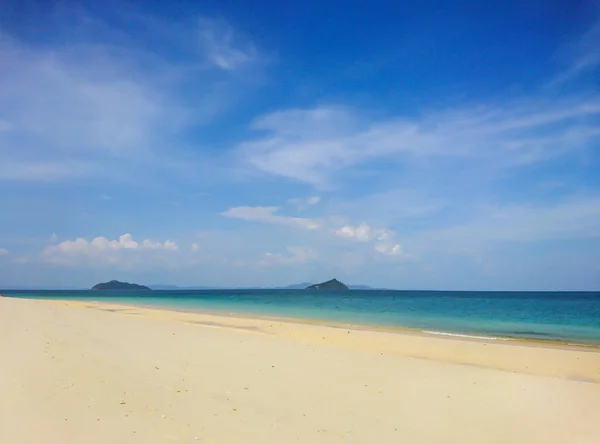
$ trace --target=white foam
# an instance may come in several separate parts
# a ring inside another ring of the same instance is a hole
[[[445,332],[431,331],[423,331],[423,333],[446,336],[457,337],[476,339],[493,340],[511,340],[508,338],[496,337],[482,336],[462,334]]]

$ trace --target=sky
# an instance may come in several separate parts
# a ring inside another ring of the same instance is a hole
[[[0,9],[0,287],[84,288],[113,278],[137,283],[235,287],[276,286],[338,278],[346,283],[398,289],[485,290],[600,290],[600,0],[442,1],[307,1],[292,3],[271,0],[104,2],[4,0]]]

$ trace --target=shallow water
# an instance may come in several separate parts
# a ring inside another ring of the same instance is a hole
[[[187,310],[200,310],[285,317],[376,326],[410,328],[441,334],[451,334],[492,338],[513,338],[556,341],[571,343],[600,345],[600,292],[448,292],[426,291],[365,291],[357,290],[337,292],[294,290],[222,290],[160,291],[20,291],[0,290],[4,296],[28,298],[100,301]]]

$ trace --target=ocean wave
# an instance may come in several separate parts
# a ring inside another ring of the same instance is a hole
[[[473,339],[496,340],[510,340],[510,338],[487,336],[470,335],[466,334],[453,333],[436,331],[423,331],[423,333],[446,336],[454,337],[469,338]]]

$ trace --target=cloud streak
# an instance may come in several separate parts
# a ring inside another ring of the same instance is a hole
[[[220,214],[225,217],[269,224],[285,226],[293,228],[298,228],[308,230],[316,230],[321,228],[321,223],[314,219],[288,216],[284,216],[276,214],[280,208],[275,206],[261,207],[240,206],[231,208]]]
[[[600,64],[600,20],[597,20],[584,35],[566,45],[562,50],[562,55],[568,62],[568,67],[562,72],[557,75],[550,83],[551,86],[557,86],[565,83],[574,81],[588,73],[592,72],[597,69]]]
[[[430,244],[436,245],[457,243],[463,245],[475,246],[497,242],[506,242],[531,243],[551,240],[580,239],[589,239],[600,238],[600,197],[596,196],[573,198],[551,205],[545,204],[489,206],[472,220],[468,223],[433,231],[426,231],[415,237],[421,241],[428,240]]]
[[[201,45],[211,63],[223,70],[230,71],[252,62],[257,58],[257,51],[253,44],[247,40],[239,37],[233,27],[223,20],[207,19],[204,18],[199,20],[199,26],[198,24]]]
[[[342,171],[378,160],[400,163],[405,165],[453,159],[494,166],[494,168],[512,168],[546,161],[576,150],[589,149],[600,137],[600,99],[596,94],[585,97],[570,97],[554,100],[536,98],[473,107],[425,112],[417,117],[398,117],[375,121],[350,108],[320,106],[312,109],[298,109],[282,111],[258,119],[253,126],[257,130],[261,130],[267,134],[256,140],[243,143],[238,147],[238,153],[250,165],[266,173],[322,187],[329,185],[333,177]]]
[[[288,199],[288,203],[294,205],[298,211],[303,211],[310,207],[318,204],[322,199],[318,196],[310,196],[312,197],[300,198],[296,198]]]
[[[259,262],[259,265],[294,265],[301,264],[317,260],[319,256],[317,252],[312,247],[304,246],[286,246],[287,255],[279,253],[274,253],[268,252],[264,254]]]
[[[235,96],[239,100],[241,84],[248,85],[246,78],[230,76],[231,72],[257,68],[259,53],[249,40],[242,37],[225,21],[202,18],[194,21],[172,23],[166,20],[132,15],[129,20],[140,20],[156,41],[154,45],[145,45],[131,38],[114,22],[104,21],[82,10],[73,17],[58,7],[54,14],[46,17],[44,26],[77,30],[76,39],[57,39],[50,47],[0,32],[0,102],[0,154],[3,160],[0,170],[0,180],[21,181],[59,181],[73,179],[128,176],[133,172],[160,165],[164,169],[170,164],[163,161],[168,146],[170,156],[187,148],[186,131],[191,127],[205,124],[226,110]],[[126,174],[122,171],[139,165]],[[169,47],[170,51],[161,50],[163,46]]]

